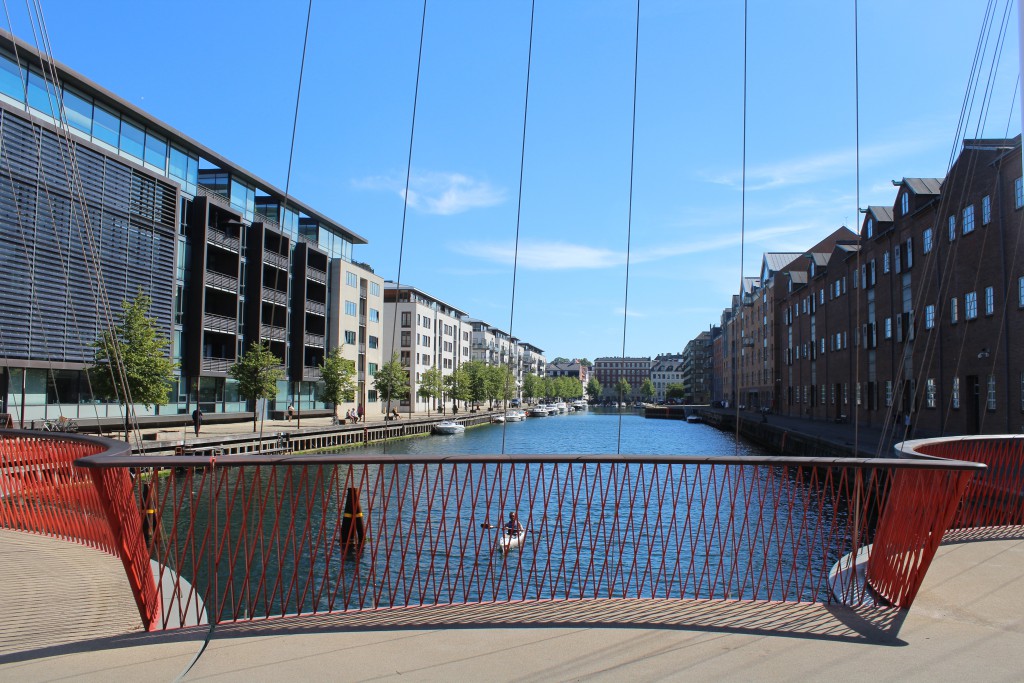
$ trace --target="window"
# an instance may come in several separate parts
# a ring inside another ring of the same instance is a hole
[[[166,171],[167,163],[167,155],[168,145],[166,140],[153,134],[152,132],[147,132],[145,142],[145,162],[157,168],[161,171]]]
[[[345,338],[345,344],[356,344],[356,332],[354,331],[347,330],[344,332]]]
[[[407,331],[403,331],[401,334],[401,347],[407,347],[411,346],[411,333]]]
[[[122,121],[120,129],[119,146],[121,151],[140,160],[143,158],[145,133],[141,128],[132,124],[127,121]]]
[[[1024,276],[1018,278],[1018,293],[1019,307],[1024,307]]]
[[[378,337],[372,335],[368,337],[368,345],[370,349],[377,349],[379,345]]]
[[[913,242],[912,237],[908,237],[905,244],[906,251],[905,260],[905,268],[909,270],[913,264]]]
[[[962,230],[964,235],[968,234],[974,230],[974,209],[973,205],[968,205],[963,211],[963,221]]]
[[[1024,178],[1019,177],[1014,181],[1015,204],[1015,208],[1018,209],[1024,207]]]
[[[933,329],[935,325],[935,305],[930,304],[925,307],[925,329]]]
[[[952,297],[950,304],[950,320],[951,324],[956,324],[958,320],[958,300],[956,297]]]
[[[956,239],[956,215],[950,215],[948,219],[948,229],[949,241],[952,242]]]
[[[882,268],[883,274],[890,272],[890,255],[887,250],[883,255],[883,263]]]
[[[977,296],[976,292],[968,292],[965,296],[965,320],[971,320],[976,319],[978,314],[977,303]]]
[[[93,133],[94,139],[103,142],[116,149],[119,145],[120,131],[120,120],[118,115],[103,108],[97,105],[94,110],[93,129]]]
[[[894,270],[896,273],[900,273],[902,269],[901,258],[901,254],[902,246],[898,244],[894,246],[893,254],[894,262]]]
[[[411,312],[401,312],[401,327],[411,327]]]
[[[20,102],[24,102],[25,94],[24,71],[19,68],[13,61],[4,57],[0,57],[0,92]]]
[[[410,351],[401,351],[400,357],[400,361],[403,367],[409,367],[410,363]]]
[[[379,322],[379,310],[371,308],[369,310],[369,322]]]
[[[873,218],[868,218],[866,225],[866,237],[869,238],[873,237]]]
[[[28,102],[31,107],[44,114],[53,117],[55,109],[53,102],[56,92],[51,95],[50,86],[43,76],[32,71],[28,71]]]
[[[65,89],[63,96],[64,109],[66,118],[68,123],[71,127],[89,134],[91,133],[93,113],[93,106],[91,100],[78,95],[71,91]]]
[[[369,287],[370,294],[373,296],[380,296],[380,285],[375,282],[370,282]]]
[[[892,404],[893,384],[892,380],[886,380],[885,385],[885,406],[891,406]]]
[[[884,338],[889,339],[892,337],[892,321],[891,317],[886,317],[884,323]]]
[[[355,302],[345,300],[345,315],[357,316],[357,307]]]
[[[936,384],[934,378],[927,378],[926,383],[925,397],[926,399],[926,407],[934,409],[936,406]]]
[[[368,373],[371,377],[376,375],[378,367],[377,363],[368,363]]]
[[[346,271],[346,285],[354,287],[358,287],[358,277],[356,273],[350,271]]]
[[[933,232],[932,228],[926,228],[923,233],[923,250],[922,250],[924,254],[930,253],[932,249],[933,241]]]
[[[960,409],[960,381],[958,377],[954,377],[953,380],[952,392],[951,401],[952,408],[956,409]]]
[[[997,408],[996,397],[996,378],[994,374],[990,374],[988,377],[987,390],[987,409],[994,412]]]
[[[909,212],[909,193],[905,191],[901,197],[901,211],[902,215],[907,215]]]
[[[989,195],[982,196],[982,225],[988,225],[991,221],[991,200]]]
[[[994,288],[990,286],[985,288],[985,316],[991,316],[994,312]]]

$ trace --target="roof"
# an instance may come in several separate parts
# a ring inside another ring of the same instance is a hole
[[[907,186],[915,195],[938,195],[941,191],[942,178],[908,178],[904,177],[901,184]]]
[[[467,313],[415,287],[404,284],[399,285],[392,281],[385,281],[384,286],[385,292],[389,291],[407,291],[415,293],[448,309],[462,316],[466,316]],[[469,318],[464,320],[469,323]],[[392,301],[387,303],[396,303]]]
[[[742,285],[742,293],[750,293],[756,288],[760,286],[760,278],[756,277],[744,277]]]
[[[891,206],[884,206],[870,205],[867,210],[874,215],[877,222],[893,222],[893,210]]]
[[[806,284],[808,281],[808,273],[805,271],[796,271],[790,270],[789,274],[791,281],[796,284]]]
[[[781,252],[766,252],[763,256],[764,262],[772,272],[776,272],[782,270],[791,263],[802,255],[801,253]]]
[[[823,267],[827,266],[830,259],[831,255],[830,253],[824,253],[817,252],[809,254],[814,263],[816,267]]]
[[[855,244],[840,243],[835,246],[837,250],[849,253],[855,253],[861,250],[861,245]]]

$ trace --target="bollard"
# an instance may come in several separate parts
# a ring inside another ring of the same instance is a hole
[[[341,533],[343,553],[347,553],[350,546],[357,554],[362,550],[365,534],[363,516],[359,501],[359,490],[353,486],[346,489],[346,497],[341,528]]]

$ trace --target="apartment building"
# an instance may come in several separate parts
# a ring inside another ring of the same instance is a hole
[[[663,401],[667,399],[666,392],[670,385],[683,385],[684,379],[684,373],[683,354],[666,353],[657,355],[651,363],[650,376],[655,390],[654,401]]]
[[[604,400],[616,401],[622,399],[631,401],[636,400],[640,397],[640,388],[644,380],[650,378],[651,366],[651,359],[647,357],[601,357],[594,360],[593,373],[600,383],[602,388],[602,396]],[[630,392],[625,396],[619,396],[616,386],[619,380],[623,378],[630,384]]]

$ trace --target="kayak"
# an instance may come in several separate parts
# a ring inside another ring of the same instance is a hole
[[[520,547],[525,539],[526,535],[526,530],[521,530],[516,534],[512,534],[503,529],[499,533],[497,541],[497,550],[503,554]]]

